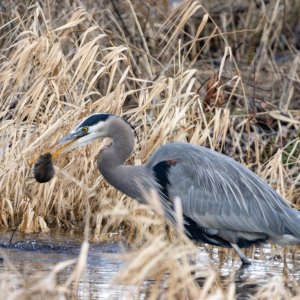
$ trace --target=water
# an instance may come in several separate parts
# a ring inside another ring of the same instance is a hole
[[[71,234],[60,233],[42,234],[37,235],[16,233],[11,243],[9,243],[11,236],[11,232],[1,233],[0,246],[2,250],[7,258],[0,264],[0,273],[4,271],[11,272],[11,266],[5,262],[8,261],[17,270],[9,276],[24,277],[24,274],[32,275],[37,273],[46,276],[53,267],[58,263],[64,261],[78,258],[80,252],[82,240],[82,236]],[[116,255],[127,252],[127,246],[120,242],[108,243],[90,244],[86,270],[79,284],[79,291],[78,295],[80,299],[130,299],[132,295],[136,294],[136,288],[125,286],[114,286],[112,290],[111,283],[113,278],[121,267],[124,262]],[[68,278],[74,267],[68,267],[64,272],[59,274],[59,281],[63,282]]]
[[[47,275],[54,265],[59,262],[77,258],[80,252],[82,237],[74,234],[57,233],[33,235],[16,233],[11,243],[9,243],[11,232],[1,232],[0,246],[4,254],[7,258],[0,264],[0,273],[10,271],[10,276],[17,278],[24,278],[24,274],[32,275],[38,272]],[[222,258],[217,249],[209,251],[203,247],[198,248],[197,262],[199,269],[209,265],[219,273],[221,278],[224,283],[234,280],[236,284],[236,289],[239,299],[247,299],[248,294],[254,294],[258,286],[265,284],[273,280],[282,280],[283,275],[293,282],[299,282],[300,278],[300,254],[293,255],[288,255],[286,261],[279,257],[272,257],[270,245],[266,244],[262,250],[263,257],[257,249],[252,265],[246,268],[240,268],[240,262],[237,260]],[[132,286],[111,285],[113,278],[124,264],[121,254],[125,253],[129,250],[129,246],[125,243],[121,242],[115,242],[111,243],[104,243],[90,244],[86,270],[80,281],[78,295],[80,299],[137,299],[138,291],[136,287]],[[63,283],[72,271],[73,267],[69,267],[59,274],[59,278]],[[200,276],[198,281],[201,286],[204,283]],[[11,272],[11,267],[8,262],[15,268],[15,272]]]
[[[260,287],[274,281],[278,284],[284,282],[292,282],[296,284],[300,282],[300,253],[296,252],[293,256],[292,253],[288,253],[284,259],[284,255],[280,255],[278,252],[284,250],[281,248],[273,251],[270,244],[266,243],[262,247],[261,249],[255,249],[254,256],[251,260],[252,264],[248,266],[243,267],[239,260],[225,259],[218,255],[218,251],[215,247],[213,251],[214,252],[209,255],[206,250],[202,250],[200,246],[198,250],[204,253],[200,253],[197,259],[199,265],[207,265],[207,262],[210,262],[211,267],[219,273],[224,284],[234,281],[236,285],[236,294],[238,299],[248,299],[256,293]]]

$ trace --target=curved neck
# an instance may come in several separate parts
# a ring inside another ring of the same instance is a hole
[[[145,165],[134,166],[128,165],[124,165],[124,163],[132,152],[134,145],[134,137],[132,129],[129,124],[122,119],[117,117],[110,119],[109,123],[107,137],[110,137],[113,141],[111,145],[101,151],[98,160],[98,168],[105,179],[114,187],[127,195],[144,203],[144,192],[155,188],[157,184],[149,172]]]
[[[98,159],[98,167],[100,172],[103,176],[111,185],[131,197],[136,198],[140,198],[137,187],[133,188],[135,182],[131,180],[134,176],[137,167],[127,165],[123,165],[133,150],[134,144],[134,137],[132,129],[129,124],[119,117],[113,117],[109,122],[107,136],[112,139],[112,144],[109,146],[101,150]]]
[[[132,129],[128,123],[121,118],[117,117],[113,117],[109,122],[107,137],[112,138],[112,144],[106,148],[101,151],[98,162],[99,168],[101,173],[103,173],[102,170],[105,172],[105,170],[115,168],[118,166],[123,164],[128,158],[133,151],[134,143],[134,137]]]

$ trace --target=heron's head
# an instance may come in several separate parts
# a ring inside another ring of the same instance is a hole
[[[61,154],[72,150],[78,147],[83,146],[88,144],[94,140],[99,138],[108,136],[109,122],[110,119],[117,116],[111,114],[101,113],[96,113],[91,115],[83,120],[69,133],[56,143],[54,147],[56,150],[52,154],[52,159],[56,158]]]

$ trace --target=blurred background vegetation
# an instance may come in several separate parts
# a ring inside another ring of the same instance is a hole
[[[296,0],[206,1],[130,0],[63,0],[31,1],[1,0],[0,6],[0,228],[14,228],[24,232],[45,232],[59,228],[82,232],[89,212],[90,229],[94,240],[126,239],[136,246],[139,252],[131,254],[131,263],[119,276],[121,283],[142,285],[146,278],[154,278],[152,300],[160,295],[165,275],[169,273],[168,298],[189,296],[196,299],[201,289],[190,274],[196,267],[189,264],[186,257],[197,252],[187,241],[179,243],[169,231],[167,236],[165,222],[147,207],[135,203],[108,185],[99,174],[96,168],[97,152],[108,142],[102,141],[64,156],[56,162],[56,177],[49,183],[42,185],[35,182],[32,176],[32,163],[82,118],[94,112],[108,112],[121,115],[135,126],[138,136],[136,148],[130,163],[138,164],[145,161],[159,145],[173,141],[193,142],[229,155],[250,168],[270,184],[299,210],[300,202],[300,83],[300,2]],[[203,300],[214,290],[219,297],[235,298],[232,280],[228,284],[228,291],[221,287],[215,273],[208,273],[208,288],[201,291]],[[271,284],[257,297],[264,300],[277,290],[278,299],[290,299],[292,294],[282,284],[278,290]],[[219,258],[234,257],[230,250],[218,249]],[[86,259],[88,249],[84,248],[82,261]],[[24,288],[23,293],[27,297],[28,289]]]

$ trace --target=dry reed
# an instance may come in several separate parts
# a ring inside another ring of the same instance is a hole
[[[137,246],[137,251],[117,280],[141,286],[146,278],[157,279],[149,295],[149,299],[196,298],[200,293],[203,299],[234,299],[234,287],[229,284],[226,290],[220,287],[215,273],[207,273],[207,280],[202,289],[195,283],[187,257],[196,253],[196,247],[176,236],[173,231],[166,233],[164,220],[147,207],[138,204],[115,190],[104,181],[96,169],[96,161],[99,150],[107,141],[102,141],[64,156],[56,163],[56,176],[50,183],[39,185],[32,177],[32,162],[71,128],[82,118],[93,112],[109,112],[124,116],[135,126],[139,141],[129,162],[133,164],[143,163],[158,146],[171,141],[184,141],[206,146],[226,154],[245,164],[266,180],[298,209],[300,204],[299,145],[300,106],[299,79],[300,61],[296,43],[289,30],[296,22],[295,9],[296,1],[271,1],[266,5],[263,0],[259,5],[238,3],[222,6],[214,1],[185,1],[173,9],[167,1],[101,1],[71,1],[21,2],[5,0],[0,3],[0,121],[0,205],[0,227],[19,229],[25,232],[45,232],[55,228],[83,231],[86,210],[91,211],[90,226],[93,239],[108,240],[112,231]],[[278,293],[271,284],[256,295],[261,300],[272,289],[283,299],[286,288],[281,286]],[[20,294],[25,298],[27,292],[21,289]]]

